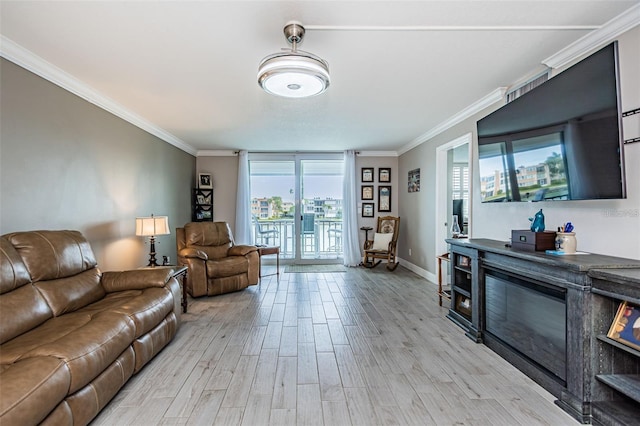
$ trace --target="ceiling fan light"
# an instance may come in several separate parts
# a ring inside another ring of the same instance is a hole
[[[266,92],[277,96],[293,98],[311,97],[324,92],[330,86],[330,76],[327,62],[317,56],[310,53],[297,50],[297,45],[301,42],[305,32],[304,26],[296,22],[289,22],[283,30],[287,41],[293,45],[291,51],[269,55],[261,61],[258,70],[258,83]]]
[[[327,64],[320,59],[291,52],[290,54],[278,54],[267,57],[260,64],[258,72],[258,83],[265,91],[271,94],[284,97],[298,98],[315,96],[325,91],[330,86],[330,77]]]

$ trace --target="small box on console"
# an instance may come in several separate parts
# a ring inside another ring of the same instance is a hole
[[[552,231],[535,232],[528,230],[512,230],[511,245],[513,249],[532,252],[536,251],[555,250],[555,243],[556,233]]]

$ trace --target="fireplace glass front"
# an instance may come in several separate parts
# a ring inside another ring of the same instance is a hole
[[[485,276],[485,322],[486,332],[497,338],[512,349],[562,381],[566,381],[566,299],[564,291],[497,271],[487,270]]]

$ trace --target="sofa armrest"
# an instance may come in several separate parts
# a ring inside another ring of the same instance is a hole
[[[208,257],[206,253],[200,250],[195,249],[191,248],[184,248],[179,251],[178,254],[179,257],[190,258],[198,258],[202,260],[208,260]]]
[[[230,256],[245,256],[250,253],[258,250],[259,249],[255,246],[249,245],[235,245],[230,248],[228,252],[229,257]]]
[[[161,268],[163,269],[145,269],[125,271],[118,272],[112,271],[103,272],[101,280],[101,283],[107,293],[129,290],[138,290],[153,287],[164,287],[173,274],[171,269]]]

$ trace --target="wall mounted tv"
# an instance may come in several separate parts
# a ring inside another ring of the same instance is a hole
[[[480,187],[482,202],[612,199],[626,198],[626,193],[619,99],[617,42],[614,42],[477,122],[478,138]]]

